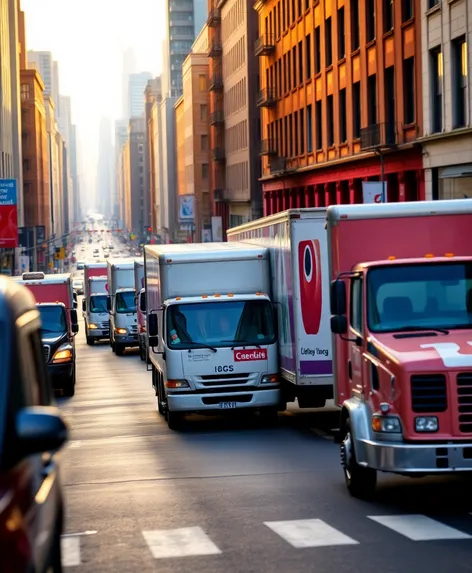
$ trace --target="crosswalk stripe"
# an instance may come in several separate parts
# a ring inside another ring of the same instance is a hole
[[[264,524],[284,539],[295,548],[321,547],[341,545],[350,545],[359,544],[357,541],[319,519],[305,519],[303,520],[269,522],[264,522]]]
[[[71,567],[81,565],[81,558],[80,537],[71,537],[61,537],[61,543],[62,563],[63,567]]]
[[[450,540],[471,539],[471,536],[461,531],[439,522],[424,515],[418,514],[411,515],[368,516],[366,516],[370,519],[410,539],[414,541],[445,540]]]
[[[154,558],[157,559],[177,557],[198,556],[220,554],[220,550],[212,541],[200,527],[189,527],[177,529],[144,531],[142,533],[147,544]]]

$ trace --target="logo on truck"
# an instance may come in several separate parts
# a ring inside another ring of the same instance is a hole
[[[301,310],[303,323],[306,335],[315,335],[319,332],[322,312],[322,284],[321,261],[321,252],[319,240],[315,240],[300,241],[298,249],[299,275],[301,302]]]
[[[460,346],[457,344],[452,342],[450,343],[445,343],[425,344],[420,347],[424,349],[434,348],[447,368],[455,368],[472,367],[472,354],[464,354],[460,353]],[[472,342],[468,341],[467,344],[472,347]]]
[[[252,350],[234,350],[234,358],[235,362],[253,361],[260,360],[267,360],[267,349],[256,349]]]

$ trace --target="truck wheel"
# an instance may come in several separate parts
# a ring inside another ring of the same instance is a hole
[[[123,356],[125,349],[125,348],[123,345],[115,343],[115,352],[117,356]]]
[[[94,345],[94,338],[87,336],[86,339],[87,345]]]
[[[375,469],[363,467],[357,463],[352,436],[351,424],[349,419],[346,419],[344,437],[341,444],[341,461],[344,472],[346,485],[351,495],[363,500],[371,499],[375,494],[377,479],[377,473]]]
[[[167,409],[165,414],[167,423],[170,430],[177,431],[181,428],[184,420],[184,415],[179,412],[173,412]]]
[[[63,396],[68,397],[73,397],[75,393],[76,372],[76,368],[75,365],[74,365],[72,374],[63,385]]]
[[[145,361],[146,360],[145,351],[142,345],[140,345],[139,348],[140,357],[141,361]]]
[[[267,408],[262,408],[260,411],[260,415],[262,419],[266,424],[273,425],[277,425],[278,423],[278,408],[276,407],[265,407]]]

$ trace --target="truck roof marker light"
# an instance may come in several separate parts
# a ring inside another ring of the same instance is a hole
[[[203,300],[204,299],[208,298],[208,295],[204,294],[202,296]]]
[[[256,294],[255,292],[256,296],[260,296],[263,294],[260,292],[256,292]]]
[[[386,257],[389,259],[387,260],[396,260],[396,256],[392,256],[394,255]]]
[[[347,219],[348,217],[348,215],[344,214],[345,215],[341,215],[340,218],[343,219]]]
[[[434,254],[427,254],[426,253],[425,258],[434,258]]]
[[[172,259],[166,259],[167,264],[168,263],[171,263],[172,261]]]
[[[179,300],[177,301],[181,300],[181,297],[176,297],[176,300]]]
[[[222,295],[218,294],[214,294],[215,299],[216,298],[218,298]]]
[[[445,255],[443,256],[450,258],[450,257],[454,257],[455,256],[454,253],[445,253]]]
[[[233,293],[228,293],[227,297],[228,296],[229,297],[233,297],[234,296]]]

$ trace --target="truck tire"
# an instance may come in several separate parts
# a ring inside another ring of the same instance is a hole
[[[115,352],[117,356],[123,356],[125,350],[125,346],[124,346],[120,344],[115,343]]]
[[[141,343],[139,346],[139,352],[141,361],[145,361],[146,359],[145,350]]]
[[[367,500],[372,499],[375,494],[377,479],[377,473],[375,469],[362,467],[357,463],[352,436],[351,424],[349,418],[345,421],[344,437],[341,444],[341,461],[345,477],[346,486],[352,496],[360,499]]]
[[[94,341],[95,342],[93,337],[86,336],[86,339],[87,345],[94,345]]]
[[[76,373],[76,367],[74,363],[74,365],[72,375],[67,379],[62,388],[64,397],[73,397],[75,393]]]
[[[178,431],[182,426],[184,419],[184,415],[180,412],[173,412],[167,409],[166,412],[166,419],[169,429],[174,431]]]
[[[278,425],[278,407],[264,407],[266,408],[261,408],[260,412],[259,412],[261,417],[264,422],[265,423],[272,426],[273,425]]]

